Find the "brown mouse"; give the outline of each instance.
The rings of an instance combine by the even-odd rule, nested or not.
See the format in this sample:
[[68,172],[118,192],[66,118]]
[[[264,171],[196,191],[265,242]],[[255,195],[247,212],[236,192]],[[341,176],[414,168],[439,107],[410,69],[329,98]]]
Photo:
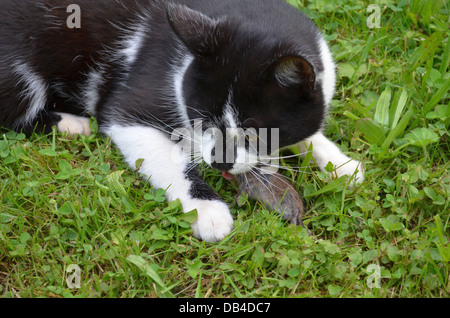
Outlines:
[[288,220],[295,225],[300,225],[306,229],[311,236],[311,232],[303,225],[302,218],[304,210],[304,203],[302,198],[290,182],[282,175],[278,173],[263,173],[253,170],[248,173],[236,176],[240,186],[239,192],[236,198],[236,203],[243,192],[244,192],[252,199],[258,200],[271,210],[279,212],[283,219]]

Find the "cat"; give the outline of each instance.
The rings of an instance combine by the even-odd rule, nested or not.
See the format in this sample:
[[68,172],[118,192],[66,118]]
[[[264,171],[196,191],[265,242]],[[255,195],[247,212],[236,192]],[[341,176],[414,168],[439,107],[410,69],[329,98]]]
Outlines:
[[[315,24],[297,9],[281,0],[1,0],[0,8],[0,126],[30,134],[34,131],[50,132],[53,126],[70,134],[90,134],[89,116],[94,116],[98,122],[100,132],[111,139],[121,152],[128,165],[133,168],[140,162],[139,172],[156,188],[165,188],[167,201],[179,199],[185,212],[197,209],[198,219],[192,224],[193,236],[208,242],[217,242],[225,238],[233,229],[233,218],[227,205],[201,178],[196,166],[200,158],[228,178],[248,172],[269,156],[263,153],[263,146],[272,150],[296,144],[306,152],[312,142],[315,161],[322,170],[331,161],[335,166],[337,175],[353,175],[355,182],[364,180],[362,164],[346,156],[322,133],[329,105],[334,93],[336,79],[335,66],[328,46]],[[196,150],[190,154],[181,140],[188,141]],[[270,132],[267,136],[260,136],[264,128]],[[257,148],[251,147],[252,141],[258,141]]]

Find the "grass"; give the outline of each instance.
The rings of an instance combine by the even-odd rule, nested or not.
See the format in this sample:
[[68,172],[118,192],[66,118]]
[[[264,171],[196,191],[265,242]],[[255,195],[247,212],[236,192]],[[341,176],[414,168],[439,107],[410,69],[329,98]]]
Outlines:
[[[234,233],[218,244],[208,244],[194,239],[189,225],[195,215],[182,213],[178,202],[164,203],[164,190],[153,189],[134,172],[127,168],[111,142],[97,134],[70,139],[58,133],[26,139],[24,135],[3,130],[0,140],[0,296],[5,297],[448,297],[450,291],[449,196],[450,192],[449,161],[449,66],[450,44],[448,39],[449,7],[444,1],[378,1],[381,15],[380,28],[368,28],[365,21],[372,14],[366,11],[370,1],[289,1],[301,5],[326,34],[339,67],[339,80],[326,134],[338,142],[343,150],[365,162],[366,182],[347,190],[346,180],[335,179],[300,159],[289,159],[286,164],[305,167],[304,172],[285,172],[295,181],[307,204],[304,222],[314,234],[310,238],[304,230],[285,223],[276,215],[252,200],[239,207],[233,202],[238,188],[224,179],[218,172],[204,167],[203,174],[208,183],[229,203],[236,221]],[[70,288],[66,280],[71,274],[68,269],[73,263],[80,268],[80,288]]]

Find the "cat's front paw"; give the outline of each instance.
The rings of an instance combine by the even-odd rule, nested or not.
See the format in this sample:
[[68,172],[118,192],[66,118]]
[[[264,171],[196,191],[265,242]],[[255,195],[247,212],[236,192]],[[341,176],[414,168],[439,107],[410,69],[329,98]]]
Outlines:
[[352,179],[351,186],[352,186],[358,183],[362,183],[364,180],[364,168],[362,162],[348,158],[347,159],[349,160],[339,163],[333,162],[336,168],[335,172],[338,178],[339,177],[346,175],[347,175],[353,178]]
[[184,206],[186,212],[197,208],[198,217],[196,221],[191,225],[194,232],[194,236],[199,239],[209,242],[217,242],[223,239],[232,231],[234,222],[228,207],[224,202],[217,200],[195,200]]
[[65,133],[67,133],[70,137],[76,134],[87,135],[87,136],[91,135],[90,123],[90,119],[85,117],[76,116],[71,114],[63,113],[57,113],[61,116],[61,120],[57,124],[58,131]]

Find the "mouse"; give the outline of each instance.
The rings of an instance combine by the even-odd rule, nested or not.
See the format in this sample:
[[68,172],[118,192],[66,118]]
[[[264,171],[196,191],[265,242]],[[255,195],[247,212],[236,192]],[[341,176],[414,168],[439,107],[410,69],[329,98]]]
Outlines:
[[258,170],[253,170],[235,177],[239,185],[239,191],[235,199],[237,204],[239,205],[238,201],[244,191],[250,199],[257,200],[263,204],[269,209],[277,212],[285,219],[289,221],[296,226],[300,225],[308,231],[309,235],[311,235],[310,230],[303,224],[302,217],[305,210],[305,207],[303,199],[286,177],[279,173],[267,172],[269,173],[263,173]]

